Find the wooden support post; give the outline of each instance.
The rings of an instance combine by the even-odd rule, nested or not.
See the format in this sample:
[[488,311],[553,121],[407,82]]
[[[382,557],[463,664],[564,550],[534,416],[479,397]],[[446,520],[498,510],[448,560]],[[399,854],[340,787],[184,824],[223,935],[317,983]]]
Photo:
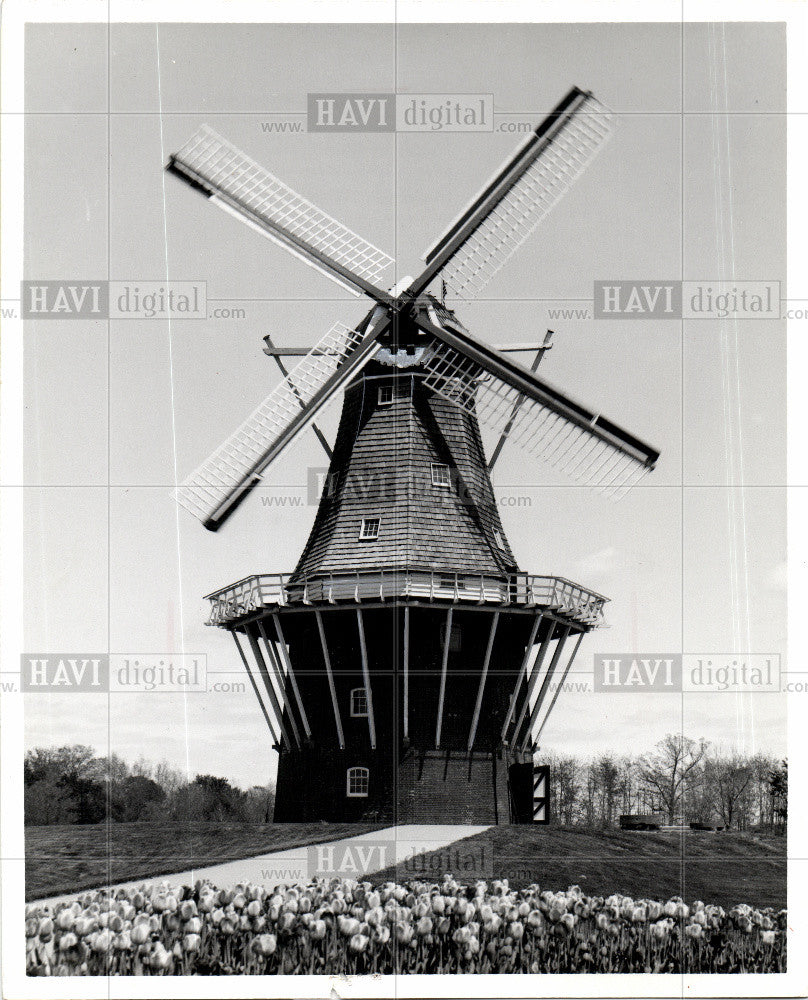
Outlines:
[[453,612],[453,607],[450,606],[448,610],[445,630],[439,696],[436,730],[436,749],[440,749],[446,684],[448,663],[448,657],[451,638],[451,632]]
[[232,634],[235,644],[248,675],[252,687],[262,712],[275,745],[279,744],[279,739],[275,732],[265,705],[260,693],[247,659],[238,638],[237,633],[233,630]]
[[291,702],[288,696],[286,678],[274,648],[268,637],[262,619],[257,622],[258,629],[264,641],[266,652],[278,682],[284,707],[297,744],[301,744],[300,734]]
[[557,686],[550,704],[538,729],[534,742],[537,744],[543,730],[554,707],[568,675],[584,636],[586,634],[583,630],[579,636],[575,646],[564,671],[561,680]]
[[335,687],[330,657],[326,640],[322,618],[320,610],[315,610],[315,614],[317,622],[331,697],[337,731],[340,749],[345,749],[344,733],[342,726],[341,717]]
[[506,742],[507,731],[514,713],[518,694],[524,681],[529,663],[533,653],[533,648],[540,625],[544,616],[542,612],[534,620],[530,635],[527,644],[525,653],[510,702],[502,730],[501,738],[502,742]]
[[[282,375],[289,383],[300,404],[302,410],[306,405],[300,393],[298,388],[289,377],[289,373],[281,359],[281,351],[275,347],[268,333],[263,338],[267,346],[263,351],[268,355],[273,356]],[[312,421],[312,428],[325,452],[330,463],[333,457],[333,453],[324,435],[316,423]]]
[[[293,742],[284,723],[284,712],[279,702],[256,637],[247,625],[246,632],[254,656],[274,709],[277,715],[279,727],[287,748],[292,748]],[[300,743],[296,729],[294,729],[294,745],[299,747]]]
[[276,613],[272,615],[274,621],[278,642],[277,648],[284,663],[285,668],[291,681],[293,690],[307,739],[311,737],[311,732],[304,705],[300,693],[295,675],[287,649],[282,630],[279,617]]
[[521,748],[525,752],[532,742],[532,731],[534,726],[562,652],[572,627],[567,625],[559,637],[551,660],[541,687],[530,715]]
[[[516,419],[524,402],[524,396],[519,396],[513,405],[510,417],[495,447],[488,465],[488,473],[492,471],[505,444],[511,432]],[[536,372],[545,354],[553,346],[550,342],[554,331],[548,330],[545,336],[544,343],[536,349],[535,357],[531,366],[531,372]]]
[[409,738],[409,656],[410,634],[410,610],[409,606],[405,606],[404,611],[404,646],[403,669],[403,736],[405,740]]
[[549,625],[548,633],[540,647],[539,652],[530,674],[525,699],[522,705],[511,739],[511,746],[517,747],[519,734],[530,707],[530,701],[535,691],[542,666],[555,632],[556,624],[553,620]]
[[469,754],[472,750],[477,731],[486,681],[488,671],[495,637],[500,613],[498,610],[494,613],[489,635],[478,691],[469,737],[468,748]]
[[369,733],[371,746],[371,749],[376,749],[376,733],[374,713],[371,685],[368,663],[365,635],[363,623],[362,610],[358,607],[356,611],[360,644],[362,668],[367,700]]

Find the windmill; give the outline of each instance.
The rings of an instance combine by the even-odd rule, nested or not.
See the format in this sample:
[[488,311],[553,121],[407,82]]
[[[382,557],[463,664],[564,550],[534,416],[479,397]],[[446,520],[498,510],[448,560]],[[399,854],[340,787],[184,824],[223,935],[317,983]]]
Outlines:
[[[436,282],[462,300],[479,293],[577,179],[611,134],[612,116],[590,93],[574,88],[458,216],[426,256],[424,271],[386,291],[381,277],[393,260],[305,199],[204,125],[171,159],[167,168],[223,209],[372,304],[366,316],[352,329],[338,322],[295,366],[246,420],[177,490],[177,500],[214,532],[226,522],[272,463],[343,389],[343,410],[333,451],[317,429],[330,463],[313,528],[294,573],[252,575],[210,595],[210,623],[231,631],[280,758],[275,820],[388,818],[403,822],[502,822],[534,819],[534,752],[585,633],[602,623],[605,597],[568,580],[520,572],[504,534],[488,473],[507,439],[579,481],[617,497],[653,468],[659,453],[636,437],[540,378],[535,369],[550,340],[541,345],[532,372],[472,334],[430,289]],[[480,434],[480,423],[501,435],[487,463]],[[284,351],[268,341],[267,350],[279,360]]]

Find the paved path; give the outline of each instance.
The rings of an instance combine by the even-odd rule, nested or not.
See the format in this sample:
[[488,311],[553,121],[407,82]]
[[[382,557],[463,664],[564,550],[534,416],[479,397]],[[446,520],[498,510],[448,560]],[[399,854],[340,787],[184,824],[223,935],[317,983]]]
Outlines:
[[[208,879],[219,888],[250,882],[273,887],[280,883],[306,882],[312,877],[337,875],[359,879],[392,865],[413,859],[411,863],[413,878],[425,874],[419,862],[420,855],[445,848],[457,841],[485,831],[488,826],[454,825],[400,825],[322,844],[302,846],[221,864],[117,884],[114,888],[135,888],[146,882],[158,883],[166,881],[173,885],[193,885],[197,879]],[[447,870],[460,877],[463,860],[448,849],[440,860],[441,870],[428,873],[430,878],[438,878]],[[49,905],[76,898],[77,892],[37,901]]]

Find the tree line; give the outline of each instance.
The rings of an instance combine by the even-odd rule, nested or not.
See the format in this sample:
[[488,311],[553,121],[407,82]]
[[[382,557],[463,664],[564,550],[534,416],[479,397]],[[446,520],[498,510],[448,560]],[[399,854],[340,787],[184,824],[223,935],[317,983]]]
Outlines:
[[[788,792],[788,762],[762,754],[720,753],[707,742],[671,733],[646,755],[603,755],[591,760],[557,753],[544,753],[537,762],[550,765],[550,810],[553,823],[591,828],[616,827],[621,814],[661,813],[666,823],[697,823],[740,830],[759,829],[785,833]],[[35,747],[27,752],[24,763],[25,824],[34,825],[148,821],[271,822],[274,804],[273,786],[255,786],[244,792],[226,779],[202,774],[190,779],[164,761],[154,765],[142,759],[131,766],[116,754],[98,756],[90,746],[75,745],[58,748]]]
[[235,787],[227,779],[210,775],[197,775],[191,780],[165,762],[154,765],[142,759],[131,766],[117,755],[99,756],[89,746],[74,745],[57,748],[38,747],[27,751],[24,762],[24,813],[26,825],[73,824],[92,824],[110,820],[116,822],[152,821],[271,822],[275,790],[270,786],[255,786],[247,791]]
[[786,832],[788,781],[787,762],[764,754],[721,753],[704,740],[695,740],[679,734],[669,734],[649,753],[637,756],[602,755],[592,760],[557,753],[543,754],[541,762],[550,766],[550,809],[554,822],[570,826],[609,827],[616,825],[621,814],[661,814],[667,824],[694,824],[740,830],[760,829],[780,833]]

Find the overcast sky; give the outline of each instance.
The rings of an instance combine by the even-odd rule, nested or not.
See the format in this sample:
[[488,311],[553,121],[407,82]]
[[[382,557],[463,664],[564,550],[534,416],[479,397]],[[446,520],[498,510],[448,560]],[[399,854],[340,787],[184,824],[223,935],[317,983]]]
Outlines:
[[[609,627],[588,637],[577,667],[588,674],[594,653],[785,653],[785,326],[779,322],[628,322],[551,319],[550,308],[587,305],[598,278],[785,280],[785,34],[778,25],[733,24],[714,31],[707,25],[445,26],[161,26],[137,25],[113,25],[108,96],[106,25],[28,28],[26,61],[26,278],[206,281],[209,305],[243,307],[241,320],[120,321],[105,323],[28,321],[25,328],[26,420],[25,645],[32,652],[206,653],[209,671],[244,680],[228,634],[206,627],[204,594],[249,574],[292,569],[315,514],[305,503],[307,468],[324,462],[311,430],[268,473],[265,484],[217,535],[174,506],[169,493],[277,383],[278,371],[261,350],[264,333],[283,345],[312,344],[336,321],[355,324],[367,306],[222,213],[161,169],[169,156],[205,121],[324,209],[397,258],[388,280],[417,272],[422,254],[520,139],[507,132],[349,135],[265,132],[262,122],[304,122],[307,92],[493,93],[496,124],[539,121],[573,84],[591,90],[619,116],[613,140],[529,242],[460,316],[474,333],[492,342],[540,340],[549,326],[557,333],[542,375],[661,449],[659,468],[620,503],[565,483],[511,446],[505,449],[494,476],[506,531],[524,571],[566,576],[610,596]],[[276,769],[262,716],[250,694],[26,696],[27,745],[83,742],[128,758],[166,759],[189,773],[216,773],[245,786],[268,781]],[[560,698],[544,736],[548,748],[580,754],[645,751],[668,732],[681,730],[725,748],[786,752],[785,695],[604,696],[584,693]],[[340,408],[334,405],[320,422],[332,438]]]

